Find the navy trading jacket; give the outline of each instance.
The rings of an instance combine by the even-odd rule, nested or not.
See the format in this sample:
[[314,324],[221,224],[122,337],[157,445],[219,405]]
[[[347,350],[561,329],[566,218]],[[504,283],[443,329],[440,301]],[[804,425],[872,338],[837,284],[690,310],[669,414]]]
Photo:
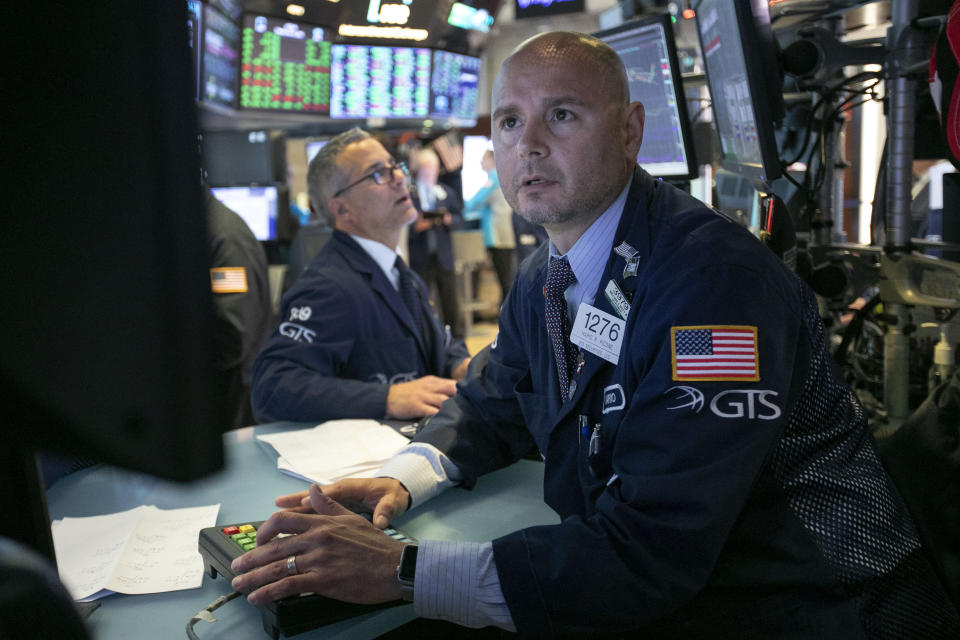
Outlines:
[[[452,244],[451,228],[459,225],[461,217],[462,201],[455,191],[445,184],[439,183],[434,187],[436,201],[433,209],[444,209],[450,212],[452,217],[451,226],[441,225],[432,227],[424,232],[416,232],[412,224],[409,228],[408,245],[411,268],[421,271],[427,268],[430,262],[430,253],[428,243],[428,235],[433,234],[436,241],[435,249],[438,263],[445,269],[449,271],[454,271],[454,258]],[[418,211],[422,211],[418,189],[415,183],[410,191],[414,206]]]
[[[584,350],[571,399],[561,404],[553,351],[545,328],[543,291],[549,250],[545,244],[524,263],[501,313],[499,334],[485,364],[478,358],[465,384],[415,439],[438,446],[459,467],[469,488],[479,475],[514,461],[535,443],[544,458],[544,499],[563,519],[560,525],[526,528],[492,542],[503,594],[519,633],[533,635],[635,633],[654,638],[951,638],[959,624],[923,555],[908,513],[878,461],[860,404],[832,367],[813,294],[745,229],[637,168],[611,252],[593,304],[608,322],[619,313],[603,291],[612,280],[621,290],[622,336],[617,365]],[[589,320],[594,331],[612,328]]]
[[430,319],[431,333],[426,337],[417,328],[401,297],[372,258],[348,234],[337,230],[282,299],[280,324],[259,354],[253,370],[252,397],[254,416],[260,421],[321,421],[340,418],[384,418],[389,385],[405,382],[430,374],[449,377],[453,368],[469,355],[463,341],[451,340],[427,301],[429,297],[422,281],[412,273],[419,290],[423,316]]

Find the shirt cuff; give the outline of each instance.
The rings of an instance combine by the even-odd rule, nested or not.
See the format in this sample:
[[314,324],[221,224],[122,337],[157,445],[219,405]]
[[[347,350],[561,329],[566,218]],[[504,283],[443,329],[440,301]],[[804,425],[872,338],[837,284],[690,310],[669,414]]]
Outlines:
[[458,484],[462,479],[462,475],[458,468],[442,453],[434,446],[424,443],[412,443],[399,451],[380,468],[375,475],[379,477],[391,477],[401,482],[410,494],[411,506],[422,504],[447,488]]
[[516,631],[509,609],[504,600],[493,556],[492,543],[457,542],[424,540],[419,542],[414,585],[414,610],[419,617],[446,620],[465,627],[476,628],[494,626],[511,631]]

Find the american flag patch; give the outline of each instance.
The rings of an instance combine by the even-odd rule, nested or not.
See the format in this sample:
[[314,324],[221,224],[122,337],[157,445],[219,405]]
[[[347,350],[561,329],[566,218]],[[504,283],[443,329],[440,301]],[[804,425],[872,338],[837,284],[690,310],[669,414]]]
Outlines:
[[210,268],[211,289],[213,293],[244,293],[248,291],[246,272],[245,267],[224,267],[220,268]]
[[672,380],[677,381],[759,381],[759,376],[757,340],[757,328],[753,326],[686,326],[671,328],[672,367]]

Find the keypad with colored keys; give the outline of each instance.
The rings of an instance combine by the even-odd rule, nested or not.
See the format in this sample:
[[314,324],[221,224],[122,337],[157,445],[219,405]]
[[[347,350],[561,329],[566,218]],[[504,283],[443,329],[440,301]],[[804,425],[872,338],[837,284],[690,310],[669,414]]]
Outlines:
[[[264,628],[272,638],[277,639],[282,635],[288,636],[351,617],[388,607],[402,605],[403,601],[390,602],[377,605],[361,605],[341,602],[314,594],[300,594],[260,606]],[[218,526],[201,529],[199,537],[199,549],[207,572],[213,579],[222,574],[227,580],[227,586],[235,575],[230,566],[235,558],[256,547],[256,535],[263,521]],[[416,544],[416,540],[393,528],[387,527],[383,532],[398,541]]]

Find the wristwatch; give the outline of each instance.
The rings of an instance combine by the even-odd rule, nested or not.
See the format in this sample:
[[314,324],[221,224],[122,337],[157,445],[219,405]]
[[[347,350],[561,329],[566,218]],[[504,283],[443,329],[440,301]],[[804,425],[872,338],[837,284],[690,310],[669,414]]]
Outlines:
[[418,546],[413,544],[408,544],[403,547],[400,562],[397,568],[397,578],[401,591],[401,596],[403,600],[412,602],[414,598],[414,584]]

